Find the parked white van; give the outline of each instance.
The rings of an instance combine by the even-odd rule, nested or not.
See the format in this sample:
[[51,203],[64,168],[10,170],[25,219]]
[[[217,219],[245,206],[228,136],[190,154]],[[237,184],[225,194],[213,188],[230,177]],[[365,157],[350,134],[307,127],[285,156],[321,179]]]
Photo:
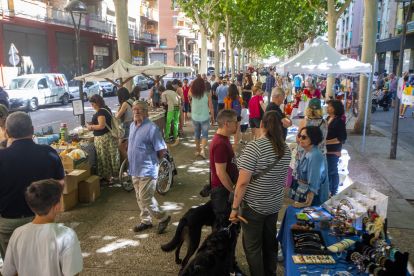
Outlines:
[[23,75],[15,78],[6,86],[6,90],[9,94],[10,110],[25,109],[33,111],[38,110],[38,106],[52,103],[61,102],[63,106],[69,104],[69,91],[67,79],[64,74],[31,74],[27,75]]

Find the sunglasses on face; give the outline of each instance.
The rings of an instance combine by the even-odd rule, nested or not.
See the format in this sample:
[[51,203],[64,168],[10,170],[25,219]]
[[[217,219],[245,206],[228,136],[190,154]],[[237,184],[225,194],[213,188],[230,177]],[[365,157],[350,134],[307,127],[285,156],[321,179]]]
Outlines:
[[298,138],[301,139],[306,140],[308,137],[309,136],[303,135],[298,135]]

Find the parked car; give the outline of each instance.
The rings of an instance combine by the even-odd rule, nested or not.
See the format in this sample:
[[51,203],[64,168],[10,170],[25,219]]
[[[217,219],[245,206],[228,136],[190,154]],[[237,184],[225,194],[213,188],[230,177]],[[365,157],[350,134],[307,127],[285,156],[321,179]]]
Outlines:
[[[116,96],[117,94],[118,87],[113,84],[113,83],[106,81],[102,81],[98,82],[98,83],[100,87],[101,92],[102,91],[104,95],[107,95]],[[115,82],[119,84],[120,83],[119,80],[115,80]]]
[[60,102],[64,105],[69,104],[69,91],[67,79],[64,74],[31,74],[14,78],[6,88],[9,95],[10,110],[25,109],[35,111],[41,105]]
[[213,74],[215,74],[215,68],[213,67],[208,67],[207,71],[207,75],[209,76]]
[[3,89],[4,88],[0,86],[0,104],[2,104],[8,108],[9,110],[9,96],[7,92]]
[[[103,96],[103,93],[100,89],[98,82],[88,81],[87,81],[83,83],[83,98],[85,102],[93,95],[96,94],[100,94],[98,95]],[[73,80],[69,81],[69,90],[70,100],[75,100],[79,99],[79,81],[77,80]]]
[[134,77],[134,86],[140,86],[142,90],[146,90],[153,86],[154,86],[154,82],[152,80],[148,79],[141,75],[138,75]]

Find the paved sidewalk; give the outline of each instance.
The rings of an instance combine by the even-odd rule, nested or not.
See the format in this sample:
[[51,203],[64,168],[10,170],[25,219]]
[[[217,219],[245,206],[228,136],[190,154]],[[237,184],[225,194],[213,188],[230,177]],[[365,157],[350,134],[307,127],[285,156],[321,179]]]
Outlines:
[[[159,223],[154,222],[154,228],[138,233],[132,232],[132,227],[139,223],[139,211],[134,192],[127,193],[118,185],[102,187],[101,196],[97,201],[91,204],[79,204],[73,209],[58,216],[57,221],[73,228],[79,236],[84,257],[84,271],[79,275],[178,275],[180,266],[175,264],[174,257],[174,252],[166,253],[160,249],[160,245],[168,242],[172,239],[180,218],[190,208],[205,203],[208,199],[199,197],[199,192],[208,181],[209,169],[208,150],[206,150],[207,160],[194,156],[195,148],[192,127],[190,123],[185,129],[184,136],[176,147],[172,148],[171,153],[175,160],[178,170],[178,174],[174,179],[174,184],[169,192],[163,196],[156,194],[156,198],[162,206],[172,217],[171,223],[164,234],[158,236],[155,231]],[[404,199],[407,194],[405,190],[409,191],[409,185],[414,182],[409,177],[410,167],[414,167],[413,160],[408,159],[409,153],[403,148],[398,148],[398,160],[387,160],[389,149],[390,140],[377,129],[376,136],[368,137],[365,152],[361,154],[362,137],[350,135],[344,147],[348,151],[351,158],[349,168],[352,179],[370,185],[390,197],[388,214],[389,222],[389,234],[392,240],[400,250],[410,252],[410,261],[414,262],[412,245],[414,234],[412,224],[414,220],[406,218],[414,215],[414,208]],[[239,237],[236,256],[238,262],[244,272],[248,273],[248,267],[242,247],[241,237]],[[287,189],[279,217],[278,228],[286,208],[294,202],[286,197]],[[277,276],[284,275],[283,265],[279,262]],[[211,230],[206,226],[203,230],[202,242]],[[216,131],[217,127],[211,127],[209,135],[210,141]],[[397,169],[403,173],[396,178],[394,169]],[[185,256],[186,248],[185,244],[181,251],[181,256]],[[244,147],[240,146],[238,151],[239,155]],[[408,185],[403,185],[404,178]],[[410,265],[411,274],[414,268]]]

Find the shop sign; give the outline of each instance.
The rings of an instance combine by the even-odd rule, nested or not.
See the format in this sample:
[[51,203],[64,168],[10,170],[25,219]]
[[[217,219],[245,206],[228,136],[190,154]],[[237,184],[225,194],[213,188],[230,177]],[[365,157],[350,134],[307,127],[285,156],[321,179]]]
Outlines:
[[100,56],[109,56],[109,52],[108,47],[93,46],[93,55]]
[[140,54],[139,50],[134,50],[133,52],[133,56],[136,57],[141,56],[138,54]]

